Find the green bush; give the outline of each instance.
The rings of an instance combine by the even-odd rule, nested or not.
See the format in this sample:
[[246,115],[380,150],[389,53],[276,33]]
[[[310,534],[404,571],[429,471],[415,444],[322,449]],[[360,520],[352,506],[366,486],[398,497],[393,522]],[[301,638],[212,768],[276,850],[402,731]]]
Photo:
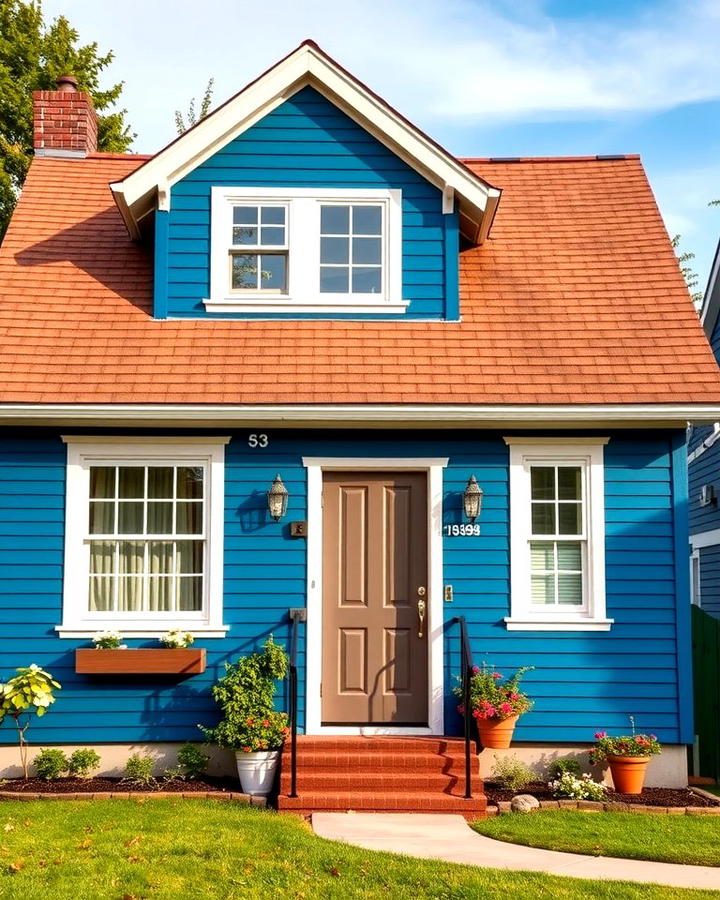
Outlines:
[[69,773],[73,776],[82,778],[86,778],[90,777],[91,772],[99,767],[101,762],[100,757],[96,751],[91,748],[79,748],[72,753],[69,759],[68,764]]
[[162,774],[162,780],[167,783],[178,781],[185,781],[185,775],[182,766],[178,765],[174,767],[167,767]]
[[535,773],[515,756],[510,756],[503,758],[499,758],[495,756],[495,765],[492,771],[492,776],[504,787],[513,791],[517,791],[536,779]]
[[549,767],[549,772],[550,780],[558,780],[567,772],[579,779],[582,772],[582,768],[578,760],[572,757],[564,757],[555,760]]
[[255,652],[231,664],[226,663],[226,673],[212,688],[213,697],[222,709],[223,717],[215,728],[199,726],[208,739],[225,748],[247,753],[259,751],[280,749],[289,731],[286,714],[274,711],[274,694],[275,682],[285,677],[288,666],[288,658],[285,650],[274,642],[271,635],[266,642],[261,652]]
[[133,754],[128,759],[124,771],[124,775],[122,781],[137,785],[146,786],[150,786],[155,784],[156,780],[153,774],[154,760],[152,757],[139,754]]
[[192,780],[199,778],[204,774],[208,766],[209,758],[197,744],[186,742],[179,749],[177,758],[178,762],[178,767],[185,778]]
[[34,758],[33,763],[38,777],[48,781],[57,779],[69,769],[69,762],[64,752],[59,749],[50,749],[48,748],[43,750]]

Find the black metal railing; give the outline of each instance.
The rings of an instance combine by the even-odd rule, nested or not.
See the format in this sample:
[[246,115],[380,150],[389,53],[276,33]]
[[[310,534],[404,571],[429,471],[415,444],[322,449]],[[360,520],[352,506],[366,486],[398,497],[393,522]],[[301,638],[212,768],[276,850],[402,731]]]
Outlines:
[[298,683],[297,660],[298,627],[300,622],[306,621],[306,608],[290,608],[289,612],[290,624],[290,651],[289,674],[289,713],[291,728],[291,782],[289,796],[293,798],[297,797],[297,730],[298,708]]
[[468,637],[466,620],[464,616],[454,617],[453,622],[459,624],[460,628],[461,656],[461,667],[462,671],[461,682],[464,728],[465,752],[465,799],[472,799],[471,752],[470,746],[472,721],[470,691],[470,683],[473,667],[472,653]]

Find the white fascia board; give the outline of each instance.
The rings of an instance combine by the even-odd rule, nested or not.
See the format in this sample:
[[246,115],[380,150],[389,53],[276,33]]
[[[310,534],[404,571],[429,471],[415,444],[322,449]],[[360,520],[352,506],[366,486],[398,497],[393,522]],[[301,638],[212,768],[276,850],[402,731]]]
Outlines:
[[700,318],[708,340],[712,338],[720,309],[720,243],[718,241],[706,289],[700,311]]
[[0,404],[0,425],[49,425],[62,423],[68,425],[127,425],[131,423],[148,427],[161,424],[166,426],[199,425],[207,427],[307,427],[345,427],[492,428],[496,429],[527,428],[531,429],[612,427],[619,428],[685,428],[688,422],[702,424],[720,420],[720,405],[701,404],[587,405],[419,405],[403,404],[311,405],[119,404]]
[[501,191],[488,185],[448,153],[433,142],[314,47],[306,44],[301,47],[122,181],[110,185],[124,219],[124,208],[131,214],[135,229],[149,202],[154,202],[158,186],[170,187],[302,88],[309,85],[317,89],[441,190],[451,188],[455,191],[461,208],[466,207],[467,217],[479,222],[479,233],[490,200],[496,204]]

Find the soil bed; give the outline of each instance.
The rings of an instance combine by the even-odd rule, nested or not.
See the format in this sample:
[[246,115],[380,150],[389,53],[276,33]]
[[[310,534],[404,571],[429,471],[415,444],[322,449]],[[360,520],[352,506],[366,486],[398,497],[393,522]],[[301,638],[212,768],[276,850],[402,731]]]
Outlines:
[[39,793],[48,794],[122,792],[137,792],[146,793],[150,792],[181,793],[233,792],[237,793],[241,790],[237,779],[206,776],[198,779],[190,780],[174,779],[168,782],[160,778],[149,785],[132,783],[118,778],[61,778],[49,781],[37,778],[0,780],[0,791],[9,791],[19,793]]
[[[662,807],[711,807],[720,805],[720,798],[715,802],[703,796],[693,793],[689,789],[645,788],[640,795],[622,794],[609,789],[603,801],[629,804]],[[486,780],[484,788],[489,802],[510,801],[519,794],[530,794],[540,800],[557,800],[544,782],[531,783],[520,789],[514,791],[502,788],[499,784]]]

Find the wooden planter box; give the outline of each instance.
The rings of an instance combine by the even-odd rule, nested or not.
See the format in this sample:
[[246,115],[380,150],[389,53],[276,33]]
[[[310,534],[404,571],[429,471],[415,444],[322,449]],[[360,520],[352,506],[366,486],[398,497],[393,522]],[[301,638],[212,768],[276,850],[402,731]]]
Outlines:
[[76,650],[75,663],[75,672],[81,674],[148,674],[183,675],[200,674],[206,670],[206,648],[166,649],[162,648],[106,649],[85,648]]

